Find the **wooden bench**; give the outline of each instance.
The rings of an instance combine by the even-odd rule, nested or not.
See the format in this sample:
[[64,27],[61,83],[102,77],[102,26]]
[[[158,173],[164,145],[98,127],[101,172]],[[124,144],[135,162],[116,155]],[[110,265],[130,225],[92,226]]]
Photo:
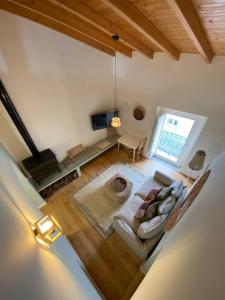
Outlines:
[[[38,192],[39,192],[48,187],[62,178],[72,172],[77,172],[78,176],[82,175],[81,174],[80,167],[103,153],[117,144],[117,141],[120,136],[121,135],[116,134],[111,137],[104,139],[93,145],[83,148],[79,145],[78,146],[80,147],[76,148],[77,146],[72,149],[71,148],[70,157],[69,156],[59,163],[60,172],[57,172],[46,178],[40,183],[42,184],[38,184],[32,180],[31,181],[32,184]],[[98,148],[98,144],[105,140],[110,141],[109,145],[103,149]],[[77,150],[81,150],[82,149],[86,149],[80,152]],[[77,154],[73,156],[74,155],[77,151]]]

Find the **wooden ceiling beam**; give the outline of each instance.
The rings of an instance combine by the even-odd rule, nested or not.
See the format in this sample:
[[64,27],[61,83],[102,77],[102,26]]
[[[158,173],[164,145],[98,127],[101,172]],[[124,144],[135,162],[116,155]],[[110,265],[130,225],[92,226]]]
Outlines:
[[108,33],[117,35],[126,43],[143,54],[149,58],[153,58],[153,52],[150,48],[146,46],[141,42],[137,40],[131,35],[122,29],[117,25],[111,22],[100,14],[96,12],[84,4],[82,1],[78,0],[48,0],[50,1],[57,4],[65,9],[87,21]]
[[177,17],[178,17],[187,33],[193,41],[194,44],[198,51],[207,63],[211,63],[213,56],[213,52],[198,16],[192,3],[190,0],[167,0],[167,1],[173,10]]
[[115,12],[126,20],[130,24],[149,39],[149,40],[155,44],[163,51],[167,53],[178,61],[180,53],[170,42],[142,13],[128,0],[101,0]]
[[[99,30],[92,27],[86,22],[76,17],[69,14],[58,7],[52,4],[51,4],[44,0],[7,0],[11,3],[13,3],[46,17],[80,33],[92,39],[113,50],[114,50],[115,44],[111,37]],[[132,49],[118,41],[117,46],[117,50],[121,53],[129,57],[132,57]]]
[[115,56],[115,51],[92,39],[78,32],[55,21],[37,13],[13,3],[10,3],[6,0],[1,0],[0,3],[0,9],[1,9],[19,16],[28,19],[37,23],[45,26],[66,35],[90,46],[107,54],[111,56]]

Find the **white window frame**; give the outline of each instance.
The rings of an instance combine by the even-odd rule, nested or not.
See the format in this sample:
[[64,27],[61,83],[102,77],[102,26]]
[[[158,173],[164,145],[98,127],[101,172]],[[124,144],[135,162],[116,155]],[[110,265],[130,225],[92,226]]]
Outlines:
[[[199,136],[204,126],[207,119],[207,117],[194,114],[186,112],[178,111],[173,109],[158,107],[157,109],[157,113],[156,124],[155,124],[152,136],[152,142],[149,149],[148,154],[150,158],[153,156],[168,162],[178,167],[182,167],[189,156],[191,151]],[[195,121],[187,139],[184,146],[181,154],[177,161],[178,162],[175,162],[166,158],[155,153],[157,148],[160,137],[161,131],[163,127],[165,120],[166,113],[167,114],[172,114],[181,117],[187,118]],[[163,120],[162,124],[162,120],[159,125],[159,119]]]

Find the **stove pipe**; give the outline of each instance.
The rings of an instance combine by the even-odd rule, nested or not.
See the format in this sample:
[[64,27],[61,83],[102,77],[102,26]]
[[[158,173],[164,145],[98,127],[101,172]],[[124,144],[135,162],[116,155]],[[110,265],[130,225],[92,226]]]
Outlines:
[[30,150],[34,157],[38,159],[40,155],[40,154],[30,135],[25,126],[21,118],[7,92],[0,78],[0,98],[6,110],[10,116],[15,125],[23,138],[23,139]]

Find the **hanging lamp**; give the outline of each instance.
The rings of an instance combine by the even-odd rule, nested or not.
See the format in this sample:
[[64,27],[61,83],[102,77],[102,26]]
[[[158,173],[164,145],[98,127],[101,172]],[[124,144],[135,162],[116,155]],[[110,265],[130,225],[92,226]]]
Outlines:
[[[119,41],[119,36],[117,35],[113,35],[112,38],[115,42],[115,54],[114,67],[115,81],[114,79],[115,87],[115,100],[114,109],[116,110],[117,93],[117,86],[116,82],[117,76],[117,68],[116,70],[117,65],[116,56],[117,58],[116,50],[116,46],[118,39]],[[121,126],[121,121],[119,117],[113,117],[111,122],[111,126],[115,128],[117,128]]]

